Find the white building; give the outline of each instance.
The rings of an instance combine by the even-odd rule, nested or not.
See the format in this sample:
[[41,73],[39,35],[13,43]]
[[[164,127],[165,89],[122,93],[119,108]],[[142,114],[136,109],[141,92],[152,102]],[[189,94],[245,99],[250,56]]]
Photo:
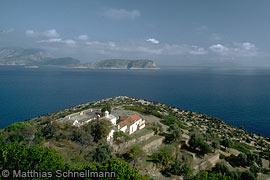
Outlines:
[[134,115],[130,116],[120,116],[119,119],[119,123],[117,125],[117,129],[124,132],[125,133],[129,134],[129,135],[133,133],[138,130],[143,129],[145,126],[145,121],[138,115]]

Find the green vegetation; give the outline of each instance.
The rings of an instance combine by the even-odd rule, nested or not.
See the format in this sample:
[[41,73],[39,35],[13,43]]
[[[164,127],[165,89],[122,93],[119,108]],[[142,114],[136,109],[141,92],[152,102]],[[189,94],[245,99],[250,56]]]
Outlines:
[[57,152],[54,150],[46,147],[38,146],[29,146],[21,145],[17,143],[8,144],[4,143],[1,143],[0,146],[0,171],[4,169],[11,170],[15,169],[18,170],[25,170],[23,171],[32,170],[51,171],[53,172],[59,169],[62,170],[68,169],[69,165],[64,163],[62,156]]
[[110,113],[111,113],[112,109],[110,104],[108,103],[107,102],[101,110],[102,115],[104,115],[104,112],[107,111]]
[[26,122],[19,122],[12,124],[4,129],[6,132],[11,132],[20,130],[27,127],[31,127],[30,123]]
[[173,146],[161,146],[157,151],[153,153],[151,157],[152,161],[156,163],[162,170],[170,169],[170,165],[171,165],[175,158],[175,151]]
[[[162,179],[162,175],[167,177],[178,178],[181,176],[185,179],[209,179],[213,180],[220,179],[242,180],[247,179],[255,179],[258,173],[266,174],[270,172],[264,166],[268,163],[263,163],[262,158],[270,160],[269,145],[270,140],[261,136],[250,133],[241,129],[238,129],[226,124],[219,119],[203,114],[180,110],[163,104],[125,97],[119,97],[78,105],[65,110],[45,115],[23,122],[11,125],[0,131],[0,164],[5,166],[0,168],[11,168],[18,167],[24,170],[24,166],[29,169],[36,168],[42,168],[49,170],[56,168],[75,171],[76,170],[96,170],[101,171],[114,169],[117,174],[117,179],[149,179],[148,177],[140,175],[134,167],[138,168],[142,172]],[[122,112],[122,106],[126,109],[138,112],[147,115],[154,115],[148,121],[146,116],[145,117],[147,123],[145,128],[130,135],[121,132],[114,132],[114,138],[112,146],[106,143],[106,138],[111,129],[111,124],[108,120],[102,119],[92,121],[85,125],[78,127],[68,123],[62,123],[56,119],[60,117],[91,108],[102,108],[103,113],[106,110],[111,111],[111,109]],[[220,149],[226,153],[220,152],[220,158],[224,164],[219,163],[213,168],[207,167],[207,171],[200,171],[196,176],[192,174],[198,171],[191,169],[198,165],[201,169],[201,163],[207,162],[207,158],[211,158],[214,149]],[[157,144],[147,150],[147,155],[142,149],[146,148],[148,144],[156,140],[166,137],[162,145]],[[232,155],[225,157],[235,149],[241,152],[238,156]],[[148,139],[139,138],[151,133],[155,134]],[[228,163],[238,170],[233,170],[225,165]],[[138,139],[142,142],[132,144],[134,139]],[[193,152],[197,155],[195,161]],[[116,157],[126,160],[125,161],[115,158]],[[210,156],[203,156],[208,153]],[[251,145],[255,142],[254,146]]]
[[232,179],[228,176],[222,175],[218,173],[214,173],[205,171],[202,171],[200,172],[192,179],[197,180],[230,180]]
[[146,114],[152,115],[162,119],[164,119],[160,122],[168,126],[175,124],[179,126],[180,128],[184,129],[188,129],[188,127],[183,124],[180,120],[178,120],[180,119],[172,114],[167,115],[163,115],[158,112],[157,111],[155,107],[149,106],[145,107],[131,106],[125,106],[123,107],[127,110],[130,110],[140,112]]
[[97,147],[89,153],[90,160],[96,162],[103,162],[108,159],[111,158],[112,158],[112,154],[113,150],[111,146],[105,143],[101,144],[99,144],[98,147]]
[[139,145],[133,145],[124,156],[125,156],[128,161],[133,161],[134,165],[134,167],[136,167],[140,161],[146,158],[146,154],[141,148]]
[[251,147],[245,144],[237,142],[234,142],[232,148],[233,148],[244,153],[246,153],[250,152],[250,149],[253,149]]
[[126,142],[131,139],[129,135],[128,135],[122,131],[115,131],[113,135],[113,139],[114,143],[119,144],[125,142]]
[[[139,174],[137,169],[132,169],[128,163],[118,159],[114,158],[112,159],[108,159],[107,161],[99,163],[90,163],[86,166],[78,170],[82,171],[84,170],[97,171],[99,172],[102,171],[104,172],[109,171],[117,173],[115,179],[124,180],[150,180],[150,178],[148,176],[142,175]],[[110,178],[103,178],[106,179],[112,179]]]
[[172,115],[168,115],[166,116],[162,116],[163,119],[165,119],[161,121],[162,123],[168,126],[174,125],[175,124],[181,128],[184,129],[188,129],[176,116]]
[[257,165],[262,166],[262,162],[261,158],[256,154],[254,153],[250,153],[244,154],[246,153],[240,153],[238,156],[232,155],[228,157],[225,157],[225,160],[229,162],[233,167],[240,167],[238,166],[246,167],[254,165],[255,161],[257,164]]
[[[46,147],[38,146],[28,146],[22,145],[15,143],[10,144],[6,144],[0,143],[0,171],[4,169],[11,170],[15,169],[25,171],[30,170],[34,170],[48,172],[48,171],[55,172],[56,170],[60,170],[64,171],[68,170],[81,171],[87,170],[94,171],[111,171],[116,173],[116,179],[137,180],[146,180],[150,179],[146,176],[140,175],[136,169],[132,169],[128,163],[115,158],[111,159],[109,157],[106,161],[103,157],[103,159],[99,159],[100,162],[91,162],[84,166],[75,167],[71,169],[70,165],[64,162],[62,157],[59,153],[52,149]],[[100,147],[99,149],[104,149],[104,147]],[[100,152],[98,149],[96,152]],[[98,157],[101,157],[99,153]],[[110,179],[109,177],[104,179]]]
[[181,157],[176,159],[173,164],[172,164],[170,169],[169,172],[174,175],[183,176],[185,178],[191,178],[192,176],[192,169],[189,164],[190,164],[184,156]]
[[179,143],[181,139],[182,131],[179,126],[178,126],[175,124],[171,125],[170,125],[169,129],[168,129],[170,133],[166,135],[166,141],[169,143],[173,143],[171,142],[178,143]]
[[210,153],[212,150],[211,146],[207,144],[199,134],[192,134],[189,141],[190,148],[199,155],[204,155]]
[[91,122],[91,134],[93,137],[94,138],[94,142],[98,143],[102,141],[106,140],[106,139],[112,128],[112,124],[109,120],[103,119],[97,119],[99,120],[95,120]]
[[134,133],[129,136],[131,140],[132,139],[136,139],[152,132],[154,132],[150,129],[146,128],[145,129],[138,131]]

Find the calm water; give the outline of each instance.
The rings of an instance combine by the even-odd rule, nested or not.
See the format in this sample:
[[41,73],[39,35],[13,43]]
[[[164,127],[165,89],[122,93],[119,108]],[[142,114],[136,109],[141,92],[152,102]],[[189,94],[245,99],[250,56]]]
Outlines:
[[12,123],[34,117],[43,114],[63,109],[77,104],[109,97],[124,95],[148,99],[148,100],[157,101],[170,105],[176,106],[182,109],[206,113],[215,117],[219,117],[226,122],[238,127],[241,126],[253,132],[270,137],[270,69],[232,69],[210,68],[166,68],[159,70],[97,70],[44,68],[36,69],[25,69],[21,67],[0,67],[0,128],[4,127]]

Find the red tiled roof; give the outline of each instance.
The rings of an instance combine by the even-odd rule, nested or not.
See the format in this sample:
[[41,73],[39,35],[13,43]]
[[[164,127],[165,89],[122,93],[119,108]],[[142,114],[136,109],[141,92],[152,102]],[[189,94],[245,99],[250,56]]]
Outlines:
[[127,125],[129,126],[133,124],[137,121],[141,119],[142,118],[138,115],[134,115],[130,116],[120,116],[119,118],[120,122],[118,124],[120,127],[121,128]]

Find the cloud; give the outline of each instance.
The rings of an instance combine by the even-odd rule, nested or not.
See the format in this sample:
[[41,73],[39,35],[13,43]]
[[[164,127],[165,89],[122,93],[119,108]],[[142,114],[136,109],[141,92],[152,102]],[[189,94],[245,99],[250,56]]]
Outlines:
[[135,19],[135,18],[140,16],[140,11],[136,10],[129,10],[131,11],[124,9],[109,9],[107,10],[102,14],[105,16],[105,17],[113,19]]
[[60,38],[51,38],[53,39],[43,40],[38,41],[36,42],[43,43],[51,43],[56,42],[60,42],[64,41]]
[[208,54],[208,51],[204,49],[206,48],[195,46],[191,46],[193,47],[189,52],[189,54],[196,55],[203,55]]
[[242,47],[247,50],[251,50],[256,48],[254,44],[247,42],[243,43],[242,42]]
[[251,56],[255,56],[259,54],[258,50],[255,45],[255,44],[249,42],[246,42],[242,43],[235,43],[232,45],[225,46],[221,44],[218,44],[210,46],[209,49],[214,53],[219,54],[217,55],[227,56],[244,57]]
[[36,41],[39,43],[60,43],[65,44],[72,47],[76,46],[76,44],[77,42],[71,39],[68,39],[64,40],[60,38],[51,38],[51,39]]
[[93,41],[89,42],[89,41],[85,43],[86,45],[94,47],[105,47],[103,46],[107,47],[105,46],[110,47],[116,47],[116,46],[115,42],[110,41],[108,42]]
[[13,28],[8,29],[4,30],[6,29],[0,29],[0,34],[7,34],[15,31],[15,29]]
[[88,36],[86,35],[82,35],[78,36],[78,39],[83,41],[87,41],[88,40]]
[[36,31],[32,30],[26,30],[25,32],[26,36],[31,37],[38,37],[39,35],[40,34]]
[[226,54],[229,50],[230,49],[221,44],[215,44],[217,45],[213,45],[209,47],[210,50],[214,52],[222,55]]
[[60,36],[55,29],[51,29],[46,31],[42,34],[45,36],[49,38],[53,38],[60,37]]
[[145,41],[150,42],[154,44],[159,44],[159,41],[153,38],[150,38]]
[[42,32],[37,31],[33,30],[26,30],[25,32],[26,36],[31,37],[42,37],[55,38],[60,37],[60,35],[55,29],[52,29]]

